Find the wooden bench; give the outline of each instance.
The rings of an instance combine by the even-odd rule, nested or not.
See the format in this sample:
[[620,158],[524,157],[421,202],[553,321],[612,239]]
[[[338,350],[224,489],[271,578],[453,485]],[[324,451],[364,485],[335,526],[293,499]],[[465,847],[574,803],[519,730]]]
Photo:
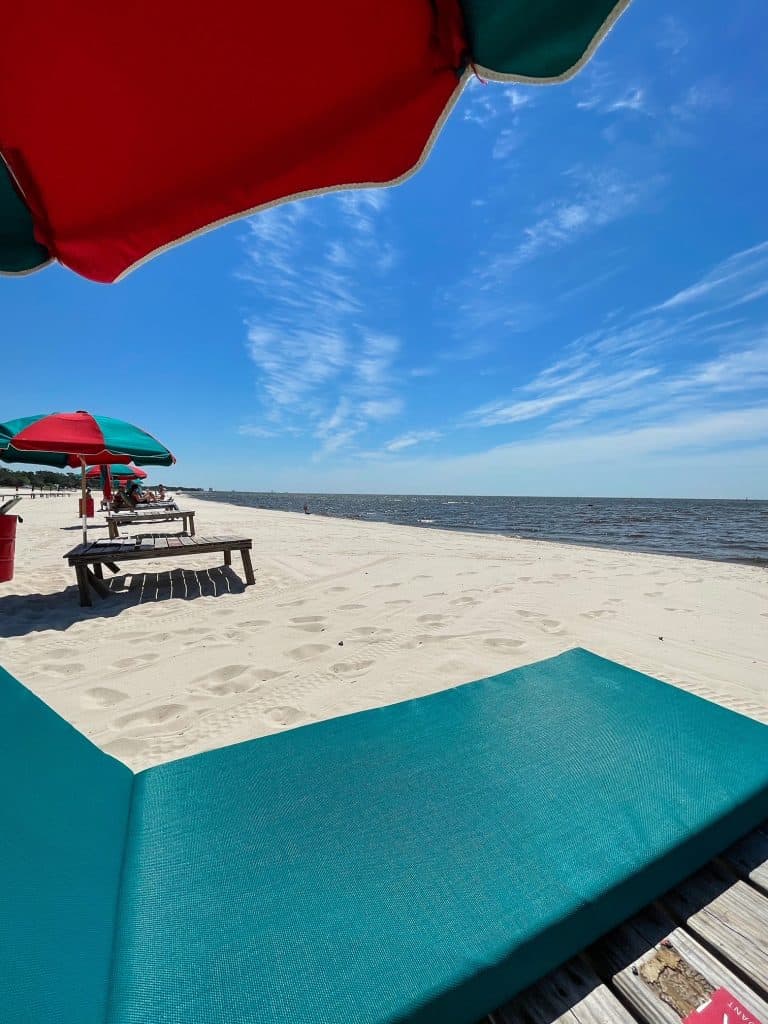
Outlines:
[[110,592],[103,582],[103,565],[107,566],[113,573],[120,572],[118,562],[198,555],[208,553],[223,552],[225,566],[230,566],[234,549],[240,551],[247,585],[256,584],[251,559],[252,539],[227,537],[194,537],[183,536],[153,536],[141,538],[126,538],[80,544],[64,555],[76,572],[81,606],[88,606],[92,604],[90,588],[103,598],[108,597]]
[[119,527],[124,526],[132,526],[136,524],[152,524],[182,520],[183,530],[192,536],[196,535],[194,523],[195,512],[190,510],[144,510],[140,511],[132,512],[128,511],[114,512],[106,515],[109,538],[113,539],[118,537]]

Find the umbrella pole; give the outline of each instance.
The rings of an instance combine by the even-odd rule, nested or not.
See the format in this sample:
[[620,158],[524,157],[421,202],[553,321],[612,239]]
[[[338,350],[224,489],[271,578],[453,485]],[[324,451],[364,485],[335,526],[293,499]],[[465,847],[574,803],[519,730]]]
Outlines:
[[82,513],[82,541],[85,545],[87,542],[86,485],[86,464],[85,460],[81,455],[80,459],[81,463],[81,493],[82,503],[81,507]]

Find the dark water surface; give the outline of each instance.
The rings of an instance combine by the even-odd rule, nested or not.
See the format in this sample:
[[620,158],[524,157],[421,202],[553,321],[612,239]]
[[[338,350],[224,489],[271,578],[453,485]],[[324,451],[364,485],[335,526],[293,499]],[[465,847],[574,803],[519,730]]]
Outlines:
[[255,508],[301,512],[306,501],[312,514],[353,519],[474,532],[505,534],[509,536],[748,563],[768,566],[768,501],[667,499],[569,498],[331,494],[296,494],[220,491],[201,493],[199,497]]

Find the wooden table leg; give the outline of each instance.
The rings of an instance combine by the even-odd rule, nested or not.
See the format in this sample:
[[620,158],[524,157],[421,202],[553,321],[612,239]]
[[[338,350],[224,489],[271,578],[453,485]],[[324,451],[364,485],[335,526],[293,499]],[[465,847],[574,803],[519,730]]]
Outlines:
[[110,520],[108,520],[108,534],[110,539],[115,539],[118,534],[118,529],[117,524]]
[[247,585],[255,585],[255,578],[251,558],[250,550],[246,548],[242,548],[241,551],[243,564]]
[[[85,570],[87,582],[96,592],[101,598],[107,598],[109,595],[109,591],[99,577],[86,566]],[[94,570],[96,567],[94,564]]]
[[118,574],[120,571],[120,567],[116,563],[110,562],[104,562],[113,574]]
[[188,517],[189,521],[189,532],[190,536],[195,536],[194,513]]
[[92,602],[88,587],[88,582],[86,574],[86,567],[81,564],[76,564],[75,569],[79,591],[80,603],[81,606],[91,606]]
[[223,553],[224,557],[224,564],[227,566],[231,566],[232,562],[232,555],[231,550],[225,549]]
[[103,569],[101,563],[93,563],[93,573],[99,580],[103,580]]

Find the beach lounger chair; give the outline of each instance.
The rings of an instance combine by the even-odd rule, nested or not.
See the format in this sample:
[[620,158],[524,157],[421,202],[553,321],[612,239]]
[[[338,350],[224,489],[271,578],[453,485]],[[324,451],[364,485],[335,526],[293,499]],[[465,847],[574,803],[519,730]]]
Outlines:
[[4,1024],[144,1024],[403,1024],[471,1024],[687,876],[766,817],[768,810],[768,727],[584,651],[574,652],[427,697],[299,728],[150,768],[137,774],[101,751],[11,677],[0,672],[0,1004]]

